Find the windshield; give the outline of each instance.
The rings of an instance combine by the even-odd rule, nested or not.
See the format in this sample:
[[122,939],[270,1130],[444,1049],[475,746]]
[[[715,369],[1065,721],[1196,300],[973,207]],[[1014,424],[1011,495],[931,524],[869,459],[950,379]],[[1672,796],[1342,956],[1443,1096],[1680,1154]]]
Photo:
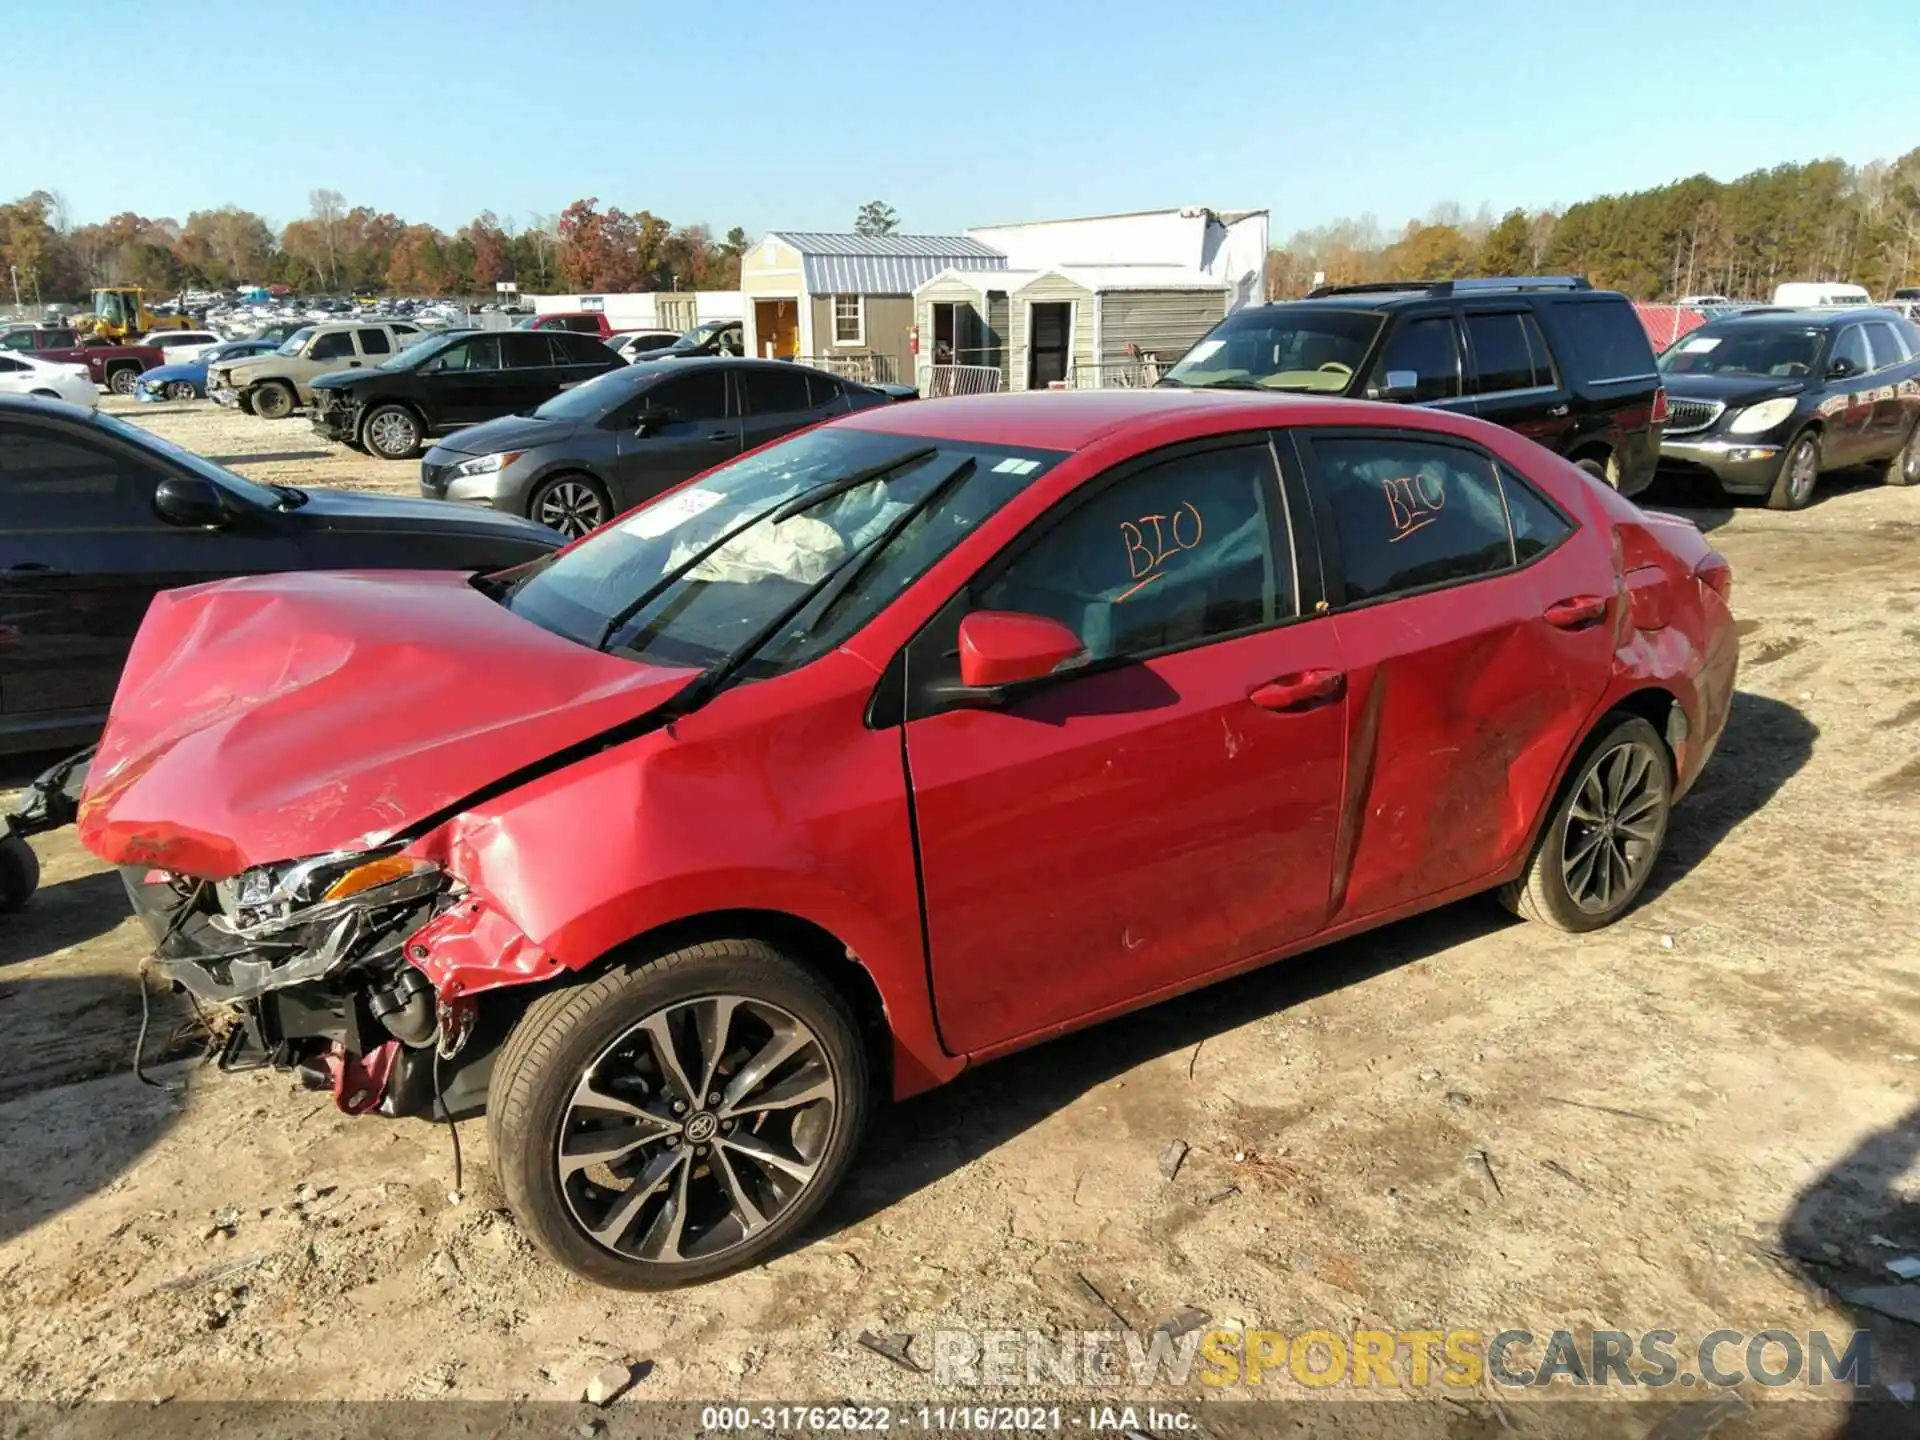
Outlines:
[[1284,305],[1245,310],[1221,322],[1168,372],[1163,383],[1202,387],[1210,385],[1334,393],[1345,390],[1363,361],[1381,325],[1382,317],[1372,310],[1321,309]]
[[401,350],[374,368],[387,371],[411,370],[451,343],[450,336],[435,334],[421,340]]
[[531,416],[545,420],[582,420],[597,419],[634,395],[656,377],[644,370],[630,368],[607,372],[589,381],[560,392],[531,410]]
[[275,353],[284,356],[292,356],[297,355],[314,333],[314,327],[308,326],[294,331],[277,349]]
[[[505,602],[516,614],[571,639],[659,665],[712,666],[840,567],[858,579],[836,594],[830,585],[764,646],[749,675],[760,676],[805,662],[852,634],[979,524],[1062,458],[1057,452],[824,427],[776,443],[664,496],[549,560],[514,589]],[[801,493],[894,461],[900,466],[775,523],[773,511]],[[745,528],[655,595],[649,591],[729,531]],[[888,539],[887,535],[914,505],[953,479],[959,483]]]
[[1822,328],[1743,328],[1706,326],[1696,330],[1660,355],[1657,364],[1660,371],[1669,374],[1704,374],[1769,378],[1795,378],[1814,374],[1824,335]]
[[728,328],[739,325],[739,321],[719,320],[698,325],[679,336],[668,348],[675,351],[684,351],[697,348]]
[[157,433],[131,425],[107,413],[95,411],[92,423],[143,449],[163,451],[176,463],[227,490],[265,507],[279,507],[283,496],[216,464]]

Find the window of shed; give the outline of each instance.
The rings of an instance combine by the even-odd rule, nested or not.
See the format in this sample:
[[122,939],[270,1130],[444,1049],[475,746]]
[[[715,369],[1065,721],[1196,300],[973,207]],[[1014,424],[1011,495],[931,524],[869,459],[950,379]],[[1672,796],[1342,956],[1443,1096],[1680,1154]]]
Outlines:
[[864,344],[862,296],[857,295],[836,295],[833,299],[834,342],[839,345],[859,345]]

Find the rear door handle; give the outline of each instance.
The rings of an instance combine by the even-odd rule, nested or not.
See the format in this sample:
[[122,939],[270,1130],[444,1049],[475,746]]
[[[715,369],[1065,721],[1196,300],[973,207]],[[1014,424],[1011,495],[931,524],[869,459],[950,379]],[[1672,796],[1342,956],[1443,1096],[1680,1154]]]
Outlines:
[[734,438],[734,434],[731,430],[721,429],[709,432],[707,439],[711,441],[727,441]]
[[1580,595],[1565,599],[1548,606],[1544,613],[1546,622],[1560,629],[1575,630],[1587,627],[1604,619],[1608,606],[1608,596]]
[[1298,712],[1337,700],[1344,695],[1346,680],[1345,672],[1329,669],[1311,669],[1279,677],[1256,687],[1248,695],[1250,702],[1261,708],[1277,712]]

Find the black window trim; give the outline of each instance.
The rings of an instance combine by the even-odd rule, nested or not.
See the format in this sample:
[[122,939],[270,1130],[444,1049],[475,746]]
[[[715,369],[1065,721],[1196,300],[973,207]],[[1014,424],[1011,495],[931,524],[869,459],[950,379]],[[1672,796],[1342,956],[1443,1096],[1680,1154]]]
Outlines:
[[[1315,425],[1293,430],[1311,497],[1313,522],[1321,549],[1325,605],[1335,615],[1428,595],[1522,572],[1558,551],[1582,529],[1580,522],[1516,466],[1471,441],[1449,434],[1379,425],[1353,426]],[[1424,443],[1462,451],[1489,466],[1506,521],[1510,560],[1505,567],[1474,575],[1454,578],[1359,601],[1344,601],[1345,579],[1344,555],[1325,486],[1320,482],[1312,445],[1315,439],[1379,439],[1399,443]],[[1523,561],[1517,558],[1517,542],[1505,486],[1508,473],[1567,527],[1557,540]]]
[[[866,709],[866,727],[875,729],[922,720],[965,706],[965,701],[925,701],[910,683],[911,653],[922,646],[945,643],[941,630],[953,628],[970,612],[972,597],[988,586],[1076,511],[1112,487],[1154,466],[1215,450],[1265,447],[1272,470],[1271,494],[1279,501],[1269,525],[1268,545],[1290,557],[1295,609],[1290,615],[1160,648],[1099,658],[1007,688],[1014,701],[1042,687],[1324,618],[1324,590],[1308,604],[1309,585],[1316,585],[1322,560],[1316,548],[1312,573],[1303,562],[1301,542],[1315,527],[1296,520],[1297,485],[1288,484],[1280,432],[1265,426],[1182,441],[1130,456],[1074,487],[987,558],[903,645],[887,666]],[[958,651],[944,649],[941,659],[954,659]]]
[[1476,307],[1462,310],[1459,315],[1460,337],[1463,347],[1463,358],[1471,375],[1462,377],[1476,384],[1479,377],[1479,366],[1467,321],[1477,316],[1495,316],[1510,315],[1531,318],[1545,348],[1549,371],[1554,382],[1544,386],[1534,385],[1491,391],[1469,390],[1462,398],[1475,401],[1561,393],[1567,389],[1565,378],[1535,307],[1517,305]]

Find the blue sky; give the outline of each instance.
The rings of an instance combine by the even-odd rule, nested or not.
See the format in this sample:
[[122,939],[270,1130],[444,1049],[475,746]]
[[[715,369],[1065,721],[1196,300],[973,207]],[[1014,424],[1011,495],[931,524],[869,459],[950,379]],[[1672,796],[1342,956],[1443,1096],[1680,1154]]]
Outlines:
[[887,199],[913,231],[1194,203],[1271,209],[1274,238],[1338,215],[1370,212],[1392,227],[1440,202],[1536,207],[1706,172],[1723,178],[1790,159],[1891,157],[1920,144],[1920,34],[1911,0],[1662,4],[1478,0],[1472,7],[1399,0],[967,0],[963,3],[754,0],[329,1],[290,10],[213,0],[183,5],[87,0],[11,7],[5,53],[7,134],[0,141],[0,201],[41,186],[60,190],[78,222],[128,209],[168,216],[229,202],[262,211],[276,226],[305,212],[312,187],[452,229],[485,207],[523,220],[583,196],[717,228],[848,229],[861,201]]

